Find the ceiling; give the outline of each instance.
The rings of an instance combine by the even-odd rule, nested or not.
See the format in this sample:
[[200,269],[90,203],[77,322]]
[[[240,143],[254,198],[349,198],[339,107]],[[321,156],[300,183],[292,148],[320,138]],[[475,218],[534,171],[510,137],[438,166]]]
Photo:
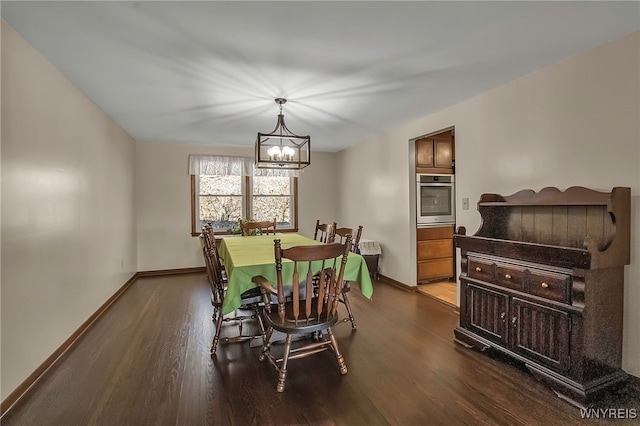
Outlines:
[[471,97],[536,70],[640,29],[640,2],[546,2],[488,2],[274,1],[155,1],[113,2],[1,1],[1,16],[136,140],[148,141],[251,146],[258,131],[269,132],[275,127],[278,108],[273,98],[285,96],[284,114],[287,125],[294,133],[311,135],[313,151],[337,151]]

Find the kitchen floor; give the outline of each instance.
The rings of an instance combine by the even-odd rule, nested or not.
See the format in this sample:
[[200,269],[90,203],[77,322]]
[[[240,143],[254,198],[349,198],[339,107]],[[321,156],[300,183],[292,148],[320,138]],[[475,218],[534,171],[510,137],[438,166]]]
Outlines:
[[453,307],[457,307],[457,287],[455,281],[442,281],[440,282],[435,282],[424,284],[418,286],[418,292],[425,295],[436,299]]

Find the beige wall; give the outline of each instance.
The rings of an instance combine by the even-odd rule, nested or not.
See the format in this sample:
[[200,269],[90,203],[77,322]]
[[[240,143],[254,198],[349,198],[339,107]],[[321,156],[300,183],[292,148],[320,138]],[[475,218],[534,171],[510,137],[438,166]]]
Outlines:
[[409,163],[409,145],[407,141],[413,135],[405,130],[399,129],[393,132],[381,135],[371,140],[340,152],[340,177],[344,180],[343,189],[340,194],[341,208],[338,222],[340,226],[352,227],[363,226],[362,239],[379,241],[384,251],[379,263],[380,273],[407,284],[412,284],[409,257],[415,249],[415,242],[412,242],[410,228],[412,207],[409,202],[414,199],[408,195],[412,193],[410,186]]
[[457,206],[465,196],[470,199],[470,210],[457,210],[457,225],[467,226],[467,234],[473,234],[481,222],[475,205],[481,194],[487,192],[510,194],[524,188],[539,190],[547,185],[562,188],[578,185],[608,191],[615,186],[628,186],[632,188],[631,264],[625,268],[624,346],[623,366],[629,373],[640,376],[640,277],[640,202],[640,31],[631,35],[546,68],[441,111],[400,127],[342,152],[340,156],[341,172],[357,179],[348,179],[342,198],[340,221],[365,225],[364,237],[379,240],[383,247],[382,273],[401,282],[416,285],[414,211],[410,139],[455,125],[456,139],[456,172]]
[[136,272],[134,196],[134,141],[119,127],[6,23],[2,21],[2,66],[1,253],[1,395],[3,400],[19,385]]
[[324,223],[329,223],[337,219],[341,208],[339,194],[341,190],[339,178],[339,166],[337,162],[338,153],[330,153],[312,152],[312,164],[302,171],[299,178],[299,233],[313,238],[317,219]]
[[[190,177],[188,173],[188,154],[243,156],[252,157],[254,153],[252,147],[242,147],[216,146],[175,143],[136,142],[136,198],[138,257],[138,271],[145,271],[204,266],[198,238],[191,237]],[[299,229],[301,233],[312,236],[316,217],[322,220],[331,220],[338,215],[338,204],[329,202],[319,196],[324,192],[337,193],[337,167],[333,160],[337,154],[313,153],[312,164],[299,174]]]

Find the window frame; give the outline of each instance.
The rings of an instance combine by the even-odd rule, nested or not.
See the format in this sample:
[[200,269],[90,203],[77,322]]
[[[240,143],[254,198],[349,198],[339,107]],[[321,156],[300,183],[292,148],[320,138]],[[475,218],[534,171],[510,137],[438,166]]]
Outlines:
[[[200,236],[201,230],[196,229],[199,219],[196,218],[199,212],[197,198],[199,195],[196,181],[197,175],[190,175],[191,191],[191,236]],[[291,175],[292,184],[292,209],[291,216],[293,221],[292,228],[282,229],[277,229],[278,232],[298,232],[298,177]],[[242,184],[243,210],[244,217],[250,217],[253,204],[253,188],[251,176],[243,176],[244,180]],[[231,235],[226,231],[215,231],[214,234],[219,235]]]

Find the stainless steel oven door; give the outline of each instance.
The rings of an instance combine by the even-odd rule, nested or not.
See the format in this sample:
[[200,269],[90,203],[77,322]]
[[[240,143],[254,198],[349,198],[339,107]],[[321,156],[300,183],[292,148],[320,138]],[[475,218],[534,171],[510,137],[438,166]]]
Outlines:
[[455,223],[455,206],[454,182],[417,182],[417,224],[434,224]]

